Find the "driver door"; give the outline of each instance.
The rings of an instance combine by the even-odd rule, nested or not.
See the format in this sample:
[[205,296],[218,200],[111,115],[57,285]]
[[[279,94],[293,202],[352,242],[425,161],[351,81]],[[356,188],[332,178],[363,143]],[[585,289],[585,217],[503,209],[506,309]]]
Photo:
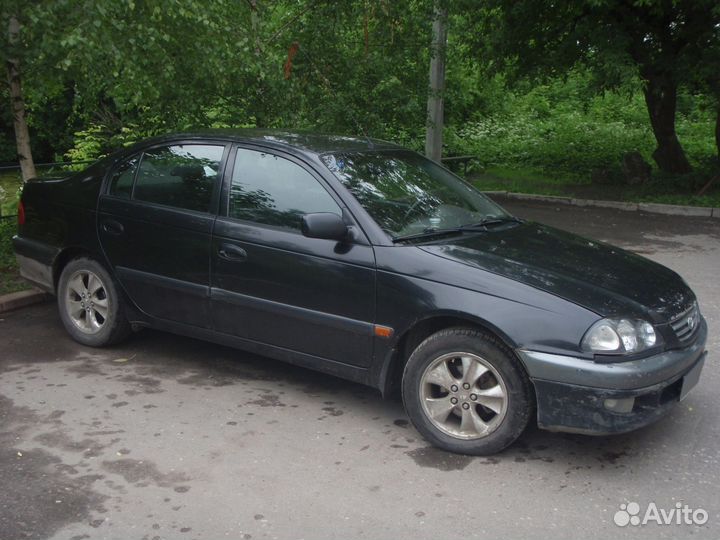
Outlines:
[[375,309],[375,252],[361,233],[352,243],[340,243],[333,240],[306,238],[300,231],[301,215],[314,212],[332,212],[347,216],[341,202],[313,169],[295,157],[258,148],[238,147],[231,158],[230,182],[213,232],[212,249],[211,303],[215,330],[325,360],[365,367],[371,363]]

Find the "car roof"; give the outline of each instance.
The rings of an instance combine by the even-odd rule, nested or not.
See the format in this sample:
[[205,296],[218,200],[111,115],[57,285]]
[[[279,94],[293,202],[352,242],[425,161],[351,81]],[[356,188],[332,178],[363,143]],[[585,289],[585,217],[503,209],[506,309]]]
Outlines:
[[253,142],[277,148],[289,148],[317,155],[334,152],[357,152],[382,149],[401,149],[402,147],[383,140],[366,137],[356,137],[333,134],[324,134],[311,132],[262,129],[212,129],[198,131],[173,133],[156,137],[143,141],[136,146],[144,146],[183,139],[218,139],[239,142]]

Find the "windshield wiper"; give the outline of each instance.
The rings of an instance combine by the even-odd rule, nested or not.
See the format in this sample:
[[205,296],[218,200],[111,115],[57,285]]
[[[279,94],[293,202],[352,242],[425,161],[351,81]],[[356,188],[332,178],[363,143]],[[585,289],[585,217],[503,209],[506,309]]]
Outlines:
[[505,216],[503,217],[493,217],[484,219],[476,223],[463,225],[458,227],[444,228],[426,228],[423,232],[395,237],[392,240],[393,243],[407,241],[427,239],[454,234],[461,234],[471,232],[486,231],[488,226],[492,226],[510,222],[519,223],[524,223],[524,220],[513,216]]
[[392,242],[395,243],[406,241],[426,239],[453,234],[462,234],[469,231],[471,229],[465,229],[461,227],[456,227],[452,228],[444,228],[440,229],[430,228],[424,230],[423,232],[399,236],[392,238]]
[[465,230],[487,229],[488,226],[500,225],[501,224],[513,222],[516,223],[524,223],[524,220],[521,219],[514,216],[504,216],[500,217],[492,217],[486,218],[476,223],[464,225],[459,228]]

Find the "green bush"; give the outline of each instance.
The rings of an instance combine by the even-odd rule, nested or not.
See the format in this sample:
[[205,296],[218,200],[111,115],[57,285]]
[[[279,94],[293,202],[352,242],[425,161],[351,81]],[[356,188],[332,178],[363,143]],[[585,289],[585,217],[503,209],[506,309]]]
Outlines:
[[4,219],[0,219],[0,271],[15,266],[15,258],[12,243],[12,236],[17,232],[17,225],[15,219],[6,218]]
[[[503,167],[530,168],[547,173],[573,177],[580,183],[589,182],[593,170],[600,169],[618,172],[623,154],[633,151],[640,152],[647,161],[654,165],[652,158],[655,142],[650,126],[643,97],[638,88],[619,93],[591,94],[582,74],[573,74],[568,79],[535,86],[523,91],[506,91],[505,100],[472,121],[445,129],[446,154],[476,154],[484,168]],[[681,98],[677,121],[677,132],[692,165],[698,169],[701,177],[708,177],[708,168],[716,155],[713,133],[714,117],[709,107],[705,107],[700,99]]]
[[[74,133],[74,145],[64,154],[64,158],[73,162],[82,162],[93,161],[121,148],[129,146],[138,141],[148,137],[162,133],[162,128],[142,128],[136,125],[125,126],[116,131],[99,124],[92,124],[86,129]],[[77,168],[82,168],[87,165],[81,165]]]
[[534,166],[549,172],[555,171],[569,173],[580,178],[588,178],[593,169],[618,165],[623,154],[631,150],[637,150],[648,159],[653,149],[648,131],[645,127],[631,126],[616,121],[599,123],[584,117],[577,112],[554,114],[549,120],[522,114],[506,117],[491,117],[458,129],[454,139],[464,153],[476,154],[485,166]]
[[17,204],[19,199],[20,189],[22,182],[18,172],[14,171],[3,171],[0,175],[0,216],[14,216],[17,211]]
[[15,219],[0,219],[0,295],[28,289],[30,286],[19,274],[12,246],[12,237],[16,232],[17,228]]

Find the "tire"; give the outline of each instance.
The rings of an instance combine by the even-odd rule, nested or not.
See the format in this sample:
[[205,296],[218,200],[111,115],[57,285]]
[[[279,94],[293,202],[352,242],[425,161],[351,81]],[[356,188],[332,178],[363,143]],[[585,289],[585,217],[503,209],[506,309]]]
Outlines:
[[64,268],[58,281],[57,296],[59,314],[65,328],[74,340],[84,345],[95,347],[100,347],[116,344],[129,335],[131,328],[124,311],[124,300],[115,281],[105,268],[96,260],[84,257],[71,260]]
[[450,328],[436,333],[424,340],[411,354],[405,366],[402,379],[402,396],[406,411],[416,429],[432,444],[450,452],[472,455],[491,455],[501,451],[513,443],[524,431],[534,410],[532,386],[520,362],[509,348],[491,334],[470,328]]

